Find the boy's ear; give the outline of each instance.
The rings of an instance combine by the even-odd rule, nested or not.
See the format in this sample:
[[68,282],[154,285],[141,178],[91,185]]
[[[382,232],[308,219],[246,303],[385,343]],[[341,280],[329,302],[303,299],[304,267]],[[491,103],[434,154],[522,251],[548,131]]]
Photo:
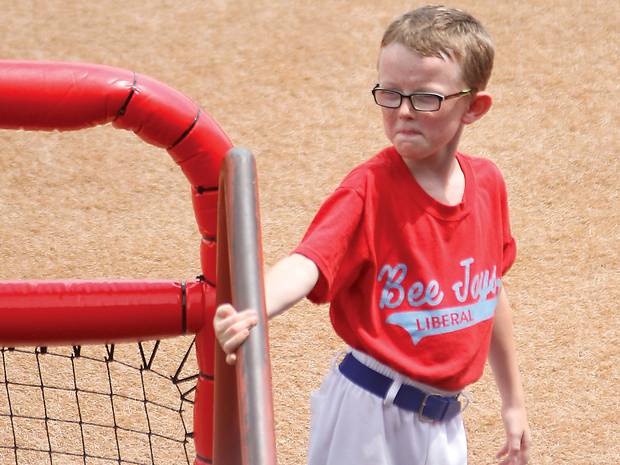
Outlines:
[[470,103],[468,111],[463,115],[462,122],[465,124],[470,124],[478,120],[488,112],[492,105],[492,98],[490,94],[486,92],[479,92],[474,94],[472,99]]

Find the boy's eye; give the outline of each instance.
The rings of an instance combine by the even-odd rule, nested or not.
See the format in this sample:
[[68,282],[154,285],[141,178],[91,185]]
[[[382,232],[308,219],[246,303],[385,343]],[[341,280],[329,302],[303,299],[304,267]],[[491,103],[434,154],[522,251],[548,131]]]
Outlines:
[[397,92],[386,90],[378,90],[376,93],[376,97],[378,101],[382,104],[393,105],[398,105],[401,99],[401,95]]
[[440,100],[436,95],[417,94],[413,96],[416,108],[423,110],[433,110],[437,108]]

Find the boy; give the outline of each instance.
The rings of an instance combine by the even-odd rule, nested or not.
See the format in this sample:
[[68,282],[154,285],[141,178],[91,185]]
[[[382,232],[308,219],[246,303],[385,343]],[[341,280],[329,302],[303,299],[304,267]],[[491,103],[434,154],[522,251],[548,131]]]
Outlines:
[[[459,153],[457,147],[464,126],[479,120],[489,109],[493,99],[484,90],[491,74],[494,52],[492,41],[478,21],[463,11],[432,6],[416,9],[396,19],[384,33],[378,63],[378,81],[371,93],[381,108],[385,133],[392,145],[352,171],[321,207],[298,248],[271,269],[265,279],[267,310],[270,319],[306,296],[315,303],[330,302],[330,315],[335,331],[352,348],[313,395],[309,464],[314,465],[460,465],[468,463],[460,392],[480,377],[488,355],[502,400],[502,416],[508,438],[498,456],[502,464],[526,464],[530,440],[512,333],[511,311],[501,279],[515,260],[515,242],[510,232],[505,185],[500,172],[491,162]],[[221,305],[216,312],[213,326],[230,364],[236,361],[235,351],[258,320],[255,311],[236,312],[230,305]]]

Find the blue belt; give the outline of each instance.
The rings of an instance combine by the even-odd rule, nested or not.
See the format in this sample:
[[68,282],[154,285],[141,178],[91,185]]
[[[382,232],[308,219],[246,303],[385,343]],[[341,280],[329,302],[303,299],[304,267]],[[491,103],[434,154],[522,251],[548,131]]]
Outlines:
[[[393,400],[393,404],[403,409],[418,413],[422,418],[435,421],[443,421],[451,419],[460,413],[462,409],[458,396],[443,396],[427,393],[412,385],[402,384]],[[344,376],[357,385],[370,392],[384,399],[394,380],[370,368],[355,358],[352,354],[348,353],[340,364],[339,369]]]

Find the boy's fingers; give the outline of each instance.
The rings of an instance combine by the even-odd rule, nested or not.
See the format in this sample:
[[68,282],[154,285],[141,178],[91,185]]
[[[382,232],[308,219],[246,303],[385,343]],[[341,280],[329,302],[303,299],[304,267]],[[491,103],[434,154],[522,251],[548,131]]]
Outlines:
[[526,441],[520,441],[516,441],[506,442],[502,449],[497,453],[496,458],[503,459],[500,463],[500,465],[523,465],[527,464],[529,460],[528,445]]
[[529,461],[529,439],[527,431],[523,436],[519,442],[519,448],[517,456],[517,463],[520,465],[526,465]]
[[222,349],[226,355],[226,363],[230,365],[235,365],[237,358],[235,352],[246,339],[249,335],[250,329],[258,323],[258,314],[255,310],[249,309],[241,312],[237,312],[234,307],[228,304],[223,304],[216,309],[213,324],[216,337]]
[[220,321],[235,317],[240,318],[246,318],[248,315],[257,316],[257,311],[253,309],[248,309],[241,311],[237,311],[232,305],[228,304],[224,304],[219,306],[216,310],[215,315],[215,319]]
[[229,304],[224,304],[219,306],[216,310],[215,314],[215,318],[221,320],[229,317],[237,313],[233,306]]
[[257,324],[258,320],[257,316],[250,313],[243,312],[228,318],[222,324],[216,332],[217,336],[223,343],[233,338],[240,333],[248,330]]
[[217,334],[219,332],[221,327],[225,325],[225,321],[236,313],[236,310],[230,305],[225,304],[218,307],[216,310],[213,321],[213,325]]
[[[213,324],[215,332],[218,337],[225,334],[228,330],[234,326],[233,330],[247,325],[248,324],[257,324],[258,316],[255,310],[249,310],[238,312],[230,305],[224,305],[217,308]],[[241,321],[241,326],[238,325]]]
[[246,340],[249,335],[249,328],[245,328],[240,330],[233,335],[225,339],[221,345],[225,353],[230,354],[237,350],[240,345]]
[[505,443],[501,450],[496,454],[496,458],[498,458],[498,459],[502,457],[508,453],[509,449],[508,443]]
[[231,335],[242,330],[253,326],[257,324],[258,320],[257,314],[251,311],[241,312],[230,317],[226,319],[223,325],[223,334],[226,335],[230,334]]

